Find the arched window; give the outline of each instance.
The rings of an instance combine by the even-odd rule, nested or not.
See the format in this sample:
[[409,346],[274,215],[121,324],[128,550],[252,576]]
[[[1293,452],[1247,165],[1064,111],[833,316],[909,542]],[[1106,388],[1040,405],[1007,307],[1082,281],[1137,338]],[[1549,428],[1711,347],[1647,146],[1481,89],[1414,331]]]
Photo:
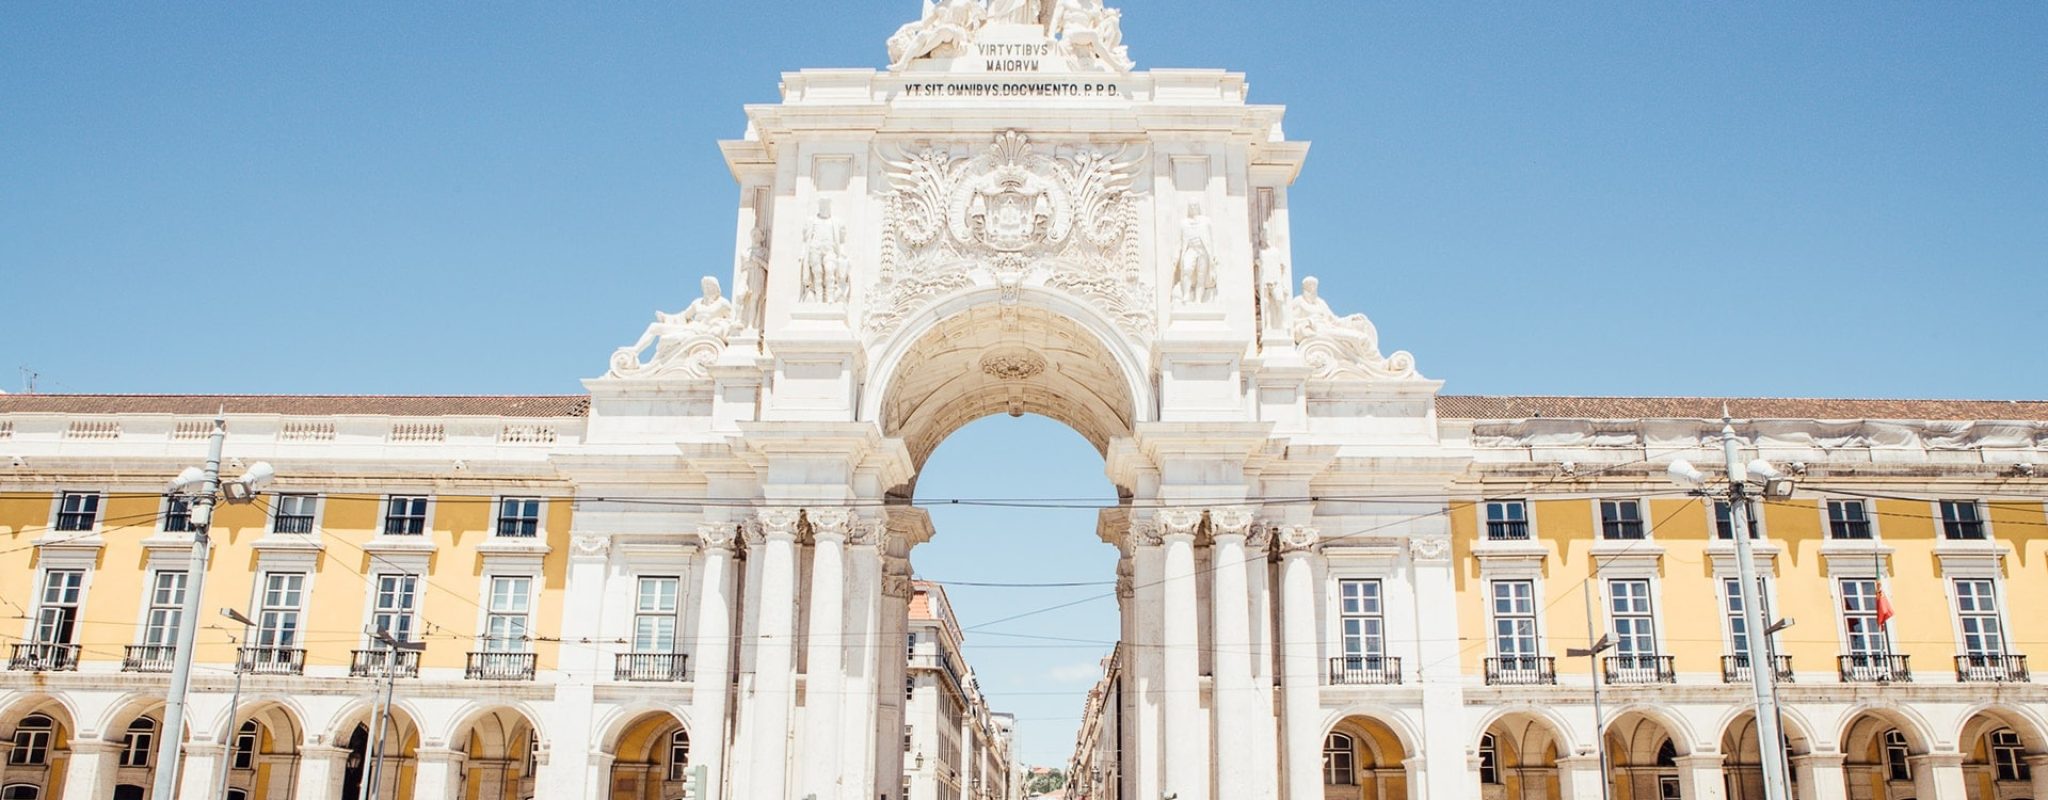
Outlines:
[[1326,785],[1356,785],[1355,755],[1354,742],[1350,736],[1339,733],[1332,733],[1326,740],[1323,757]]
[[1674,743],[1670,739],[1666,739],[1660,745],[1656,755],[1655,763],[1657,767],[1675,768],[1677,756]]
[[1907,740],[1903,733],[1896,729],[1889,729],[1883,735],[1883,759],[1889,781],[1908,782],[1912,780],[1911,766],[1909,762],[1910,750]]
[[259,724],[253,720],[245,722],[240,728],[233,743],[232,767],[237,770],[250,770],[255,768],[254,757],[258,746]]
[[1496,739],[1493,734],[1489,733],[1482,736],[1478,750],[1480,779],[1483,784],[1492,785],[1498,785],[1502,783],[1498,766],[1498,755]]
[[669,737],[669,759],[668,780],[673,781],[686,780],[689,763],[690,742],[687,730],[678,729]]
[[40,790],[37,786],[25,784],[12,784],[0,789],[0,800],[38,800],[40,796]]
[[18,766],[39,766],[47,764],[53,734],[54,722],[50,717],[40,714],[33,714],[26,717],[17,725],[13,740],[13,747],[9,754],[8,764]]
[[119,757],[119,765],[123,767],[145,767],[149,765],[154,745],[156,722],[148,717],[140,717],[131,723],[126,732],[121,753]]
[[2010,729],[2001,729],[1991,733],[1989,737],[1989,747],[1992,760],[1999,781],[2031,781],[2030,769],[2025,760],[2025,748],[2017,733]]

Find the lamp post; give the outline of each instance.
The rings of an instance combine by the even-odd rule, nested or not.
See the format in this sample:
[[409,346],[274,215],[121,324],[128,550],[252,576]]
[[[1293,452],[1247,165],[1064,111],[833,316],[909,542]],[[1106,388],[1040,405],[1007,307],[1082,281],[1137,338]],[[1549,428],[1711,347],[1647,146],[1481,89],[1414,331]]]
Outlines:
[[199,491],[193,498],[189,517],[194,537],[188,565],[186,590],[177,637],[173,671],[167,687],[163,731],[158,750],[152,797],[167,798],[175,797],[175,786],[181,764],[183,732],[200,609],[210,545],[210,525],[219,494],[225,489],[229,502],[248,502],[275,474],[268,462],[254,462],[240,480],[223,484],[219,472],[226,429],[224,415],[216,415],[204,467],[188,467],[169,483],[166,491],[177,494],[198,485]]
[[386,723],[389,717],[395,686],[397,654],[401,651],[419,652],[424,650],[424,643],[399,640],[391,635],[387,629],[375,630],[375,638],[386,646],[385,673],[385,692],[380,711],[373,703],[373,711],[376,715],[369,764],[363,772],[362,783],[358,796],[370,800],[375,800],[381,792],[381,772]]
[[[236,732],[236,724],[243,673],[241,660],[238,652],[233,666],[234,680],[225,736],[229,745],[223,752],[217,774],[215,795],[225,800]],[[230,608],[221,608],[221,614],[243,626],[244,633],[238,643],[248,641],[248,630],[256,624],[237,610]]]
[[1740,458],[1735,431],[1725,413],[1721,439],[1729,484],[1722,494],[1706,489],[1706,476],[1685,460],[1674,460],[1666,471],[1673,482],[1699,496],[1727,499],[1730,509],[1730,532],[1735,544],[1739,589],[1743,610],[1745,637],[1745,658],[1749,664],[1756,705],[1755,712],[1759,737],[1759,752],[1766,800],[1789,800],[1784,753],[1775,683],[1775,665],[1767,639],[1784,625],[1766,626],[1750,534],[1756,493],[1772,498],[1790,497],[1794,484],[1761,457],[1744,465]]
[[[1611,637],[1603,633],[1586,648],[1566,648],[1567,657],[1585,657],[1589,659],[1589,668],[1592,681],[1592,702],[1595,719],[1594,729],[1596,753],[1600,775],[1599,782],[1602,799],[1609,797],[1609,767],[1605,751],[1604,722],[1600,690],[1602,681],[1599,668],[1599,654],[1614,647]],[[1590,580],[1585,591],[1589,638],[1593,632],[1594,622],[1591,595],[1595,584]]]

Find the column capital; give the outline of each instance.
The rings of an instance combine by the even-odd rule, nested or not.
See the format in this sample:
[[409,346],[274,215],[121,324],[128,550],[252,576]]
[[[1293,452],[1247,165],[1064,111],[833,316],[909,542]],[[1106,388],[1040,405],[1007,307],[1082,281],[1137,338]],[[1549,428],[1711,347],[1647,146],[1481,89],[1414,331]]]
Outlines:
[[572,534],[570,546],[570,554],[572,558],[594,560],[603,560],[608,557],[612,541],[607,535],[580,533]]
[[75,738],[69,741],[69,750],[74,755],[103,755],[116,753],[121,748],[120,744],[95,738]]
[[741,524],[731,522],[705,522],[698,525],[697,534],[703,547],[708,550],[732,551],[740,534]]
[[304,745],[299,748],[300,757],[305,759],[330,761],[343,760],[349,755],[350,751],[345,748],[328,745]]
[[1408,539],[1411,557],[1416,563],[1442,563],[1450,560],[1452,546],[1449,536],[1419,536]]
[[1255,508],[1248,505],[1231,505],[1211,508],[1209,514],[1212,537],[1234,536],[1241,537],[1246,536],[1256,518]]
[[1720,769],[1725,761],[1725,756],[1718,753],[1696,753],[1691,755],[1678,756],[1675,760],[1676,765],[1682,769]]
[[1163,544],[1164,529],[1157,521],[1150,519],[1140,519],[1130,522],[1128,540],[1132,549],[1143,547],[1156,547]]
[[1966,759],[1965,754],[1958,752],[1933,752],[1908,757],[1908,762],[1915,767],[1941,768],[1948,767],[1960,768]]
[[1305,555],[1314,553],[1319,549],[1320,533],[1316,527],[1309,525],[1284,525],[1277,527],[1275,534],[1283,555]]
[[1838,752],[1794,754],[1791,758],[1792,765],[1808,767],[1815,769],[1829,769],[1840,768],[1846,761],[1846,755]]
[[887,549],[890,534],[886,519],[870,519],[855,517],[849,525],[847,543],[854,546],[874,546]]
[[416,756],[419,761],[430,763],[460,763],[467,760],[467,753],[461,750],[445,747],[435,747],[423,746],[416,749]]
[[1200,509],[1190,508],[1165,508],[1156,512],[1154,519],[1160,529],[1160,539],[1185,537],[1192,540],[1203,518],[1203,513]]
[[809,524],[809,531],[814,542],[829,541],[843,544],[848,537],[852,515],[848,510],[841,508],[827,508],[829,509],[807,510],[803,512]]
[[[208,741],[187,741],[181,746],[187,757],[219,757],[225,753],[226,747],[220,743]],[[0,753],[4,751],[11,743],[0,744]]]
[[801,512],[793,509],[781,508],[760,509],[757,516],[758,524],[749,528],[747,532],[749,544],[758,544],[768,540],[795,541],[797,525]]

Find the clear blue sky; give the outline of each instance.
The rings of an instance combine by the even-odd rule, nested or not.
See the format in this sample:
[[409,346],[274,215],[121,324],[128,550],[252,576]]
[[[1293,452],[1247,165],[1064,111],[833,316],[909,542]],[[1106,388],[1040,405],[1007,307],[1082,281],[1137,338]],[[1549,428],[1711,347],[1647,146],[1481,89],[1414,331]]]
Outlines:
[[[1461,392],[2048,398],[2037,327],[2048,277],[2048,5],[2013,3],[1417,4],[1127,0],[1125,36],[1141,66],[1224,67],[1248,73],[1255,101],[1289,105],[1288,132],[1315,145],[1292,199],[1297,272],[1320,275],[1333,306],[1372,315],[1388,347],[1414,351],[1422,371]],[[0,14],[0,336],[0,386],[18,391],[17,365],[39,370],[46,391],[571,392],[639,331],[656,305],[679,309],[701,274],[727,275],[735,193],[714,142],[742,133],[741,103],[774,101],[778,71],[808,66],[879,66],[887,33],[917,12],[917,0],[653,4],[10,4]],[[974,425],[941,448],[919,490],[925,497],[1109,492],[1088,446],[1046,421],[999,418]],[[1108,581],[1112,555],[1094,540],[1091,514],[941,515],[942,537],[916,559],[923,574],[957,580],[1031,574]],[[1102,650],[996,648],[1025,641],[973,635],[988,689],[1027,720],[1074,714],[1082,684],[1060,681]],[[1000,629],[1113,640],[1111,604],[1101,601]],[[955,592],[967,624],[1049,601],[1045,590]],[[1024,756],[1039,763],[1063,759],[1072,723],[1025,724]]]

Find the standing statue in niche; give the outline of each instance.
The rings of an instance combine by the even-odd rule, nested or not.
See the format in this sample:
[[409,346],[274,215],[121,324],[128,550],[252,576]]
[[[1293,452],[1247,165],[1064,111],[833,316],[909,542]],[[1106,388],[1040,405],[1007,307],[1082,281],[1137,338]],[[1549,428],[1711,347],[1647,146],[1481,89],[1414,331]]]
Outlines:
[[[611,376],[620,377],[644,374],[651,375],[675,371],[701,376],[704,367],[714,361],[738,326],[738,317],[734,304],[723,296],[716,277],[705,276],[701,282],[702,296],[679,314],[656,313],[656,318],[633,345],[620,348],[611,359]],[[640,354],[651,345],[655,346],[652,357],[647,362],[640,362]]]
[[961,51],[971,42],[974,33],[984,22],[984,8],[980,0],[926,0],[921,18],[900,27],[886,42],[892,69],[901,69],[913,60],[929,55],[951,56]]
[[801,270],[801,285],[800,300],[806,302],[839,302],[845,299],[845,286],[848,281],[845,247],[846,233],[844,226],[832,217],[830,200],[819,200],[817,208],[817,216],[806,222],[803,235],[804,251]]
[[1217,287],[1215,269],[1215,252],[1212,222],[1202,213],[1200,203],[1189,203],[1187,218],[1180,223],[1180,241],[1174,276],[1174,300],[1186,303],[1208,303],[1214,301]]
[[764,230],[756,226],[750,233],[751,242],[748,250],[742,258],[737,271],[742,282],[738,296],[739,325],[742,330],[758,330],[763,323],[769,262],[769,254]]
[[1288,321],[1289,292],[1292,282],[1290,267],[1285,258],[1285,247],[1281,234],[1268,232],[1264,237],[1265,241],[1259,249],[1255,270],[1259,284],[1259,299],[1263,325],[1266,330],[1286,330]]

